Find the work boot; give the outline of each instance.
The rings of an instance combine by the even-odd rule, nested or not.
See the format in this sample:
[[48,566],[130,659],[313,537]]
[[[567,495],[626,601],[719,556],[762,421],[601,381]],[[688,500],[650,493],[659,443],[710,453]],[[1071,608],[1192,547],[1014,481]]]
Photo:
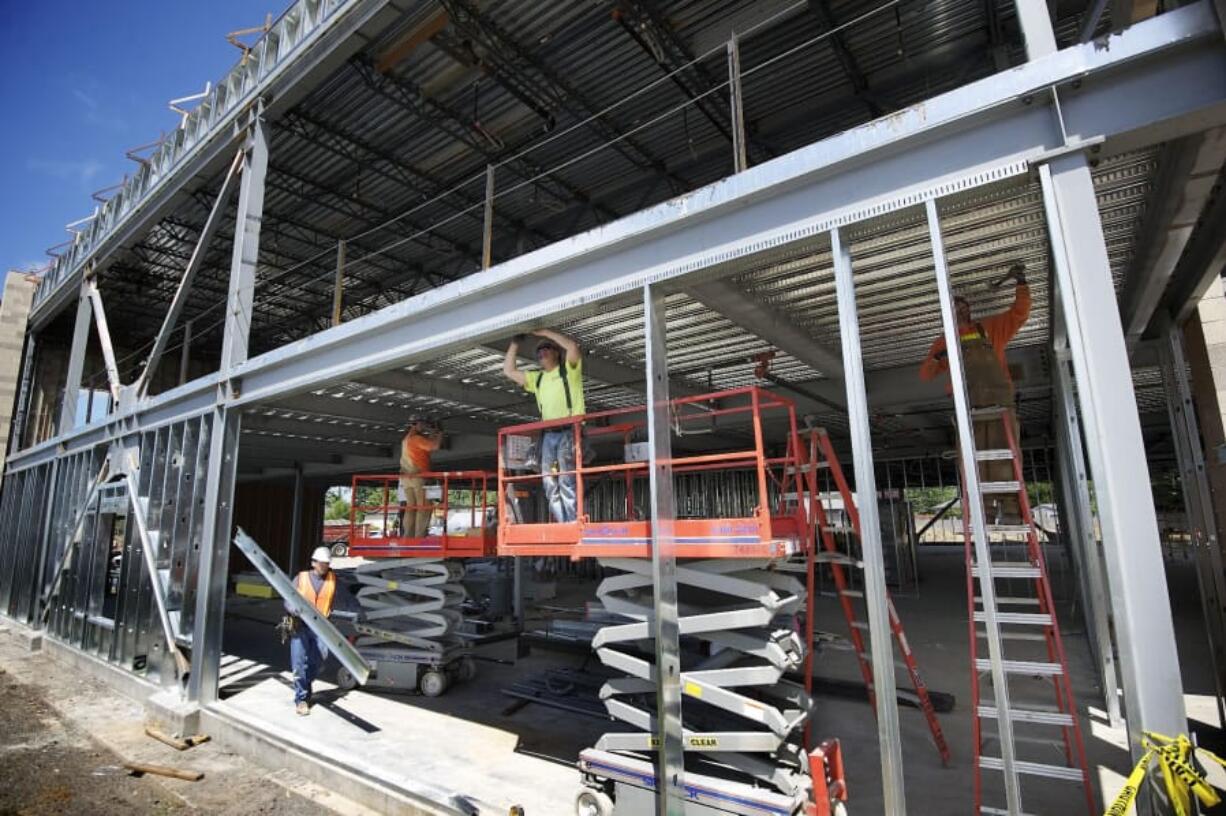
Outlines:
[[309,704],[305,701],[296,703],[296,713],[301,716],[309,715],[310,711]]

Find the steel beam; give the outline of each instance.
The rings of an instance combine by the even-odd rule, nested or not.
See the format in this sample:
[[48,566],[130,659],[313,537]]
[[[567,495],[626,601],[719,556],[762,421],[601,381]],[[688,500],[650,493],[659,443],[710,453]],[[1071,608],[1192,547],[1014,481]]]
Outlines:
[[1219,172],[1226,160],[1226,129],[1217,128],[1206,132],[1178,139],[1163,146],[1157,161],[1158,180],[1147,204],[1144,223],[1138,231],[1138,244],[1125,275],[1120,301],[1130,352],[1152,326],[1156,314],[1165,317],[1158,308],[1208,201],[1212,201]]
[[300,464],[295,464],[294,472],[288,564],[286,570],[287,574],[293,574],[301,563],[302,539],[302,528],[301,519],[303,507],[304,481],[303,471]]
[[[1122,723],[1119,696],[1119,685],[1114,646],[1108,616],[1108,597],[1089,489],[1088,473],[1084,459],[1082,430],[1074,400],[1072,378],[1069,369],[1067,343],[1062,337],[1055,362],[1056,376],[1053,382],[1053,397],[1055,412],[1058,471],[1064,506],[1063,517],[1067,522],[1063,530],[1070,551],[1077,566],[1082,590],[1088,640],[1098,668],[1108,720],[1114,728]],[[1063,316],[1053,309],[1054,320],[1062,322]]]
[[1135,760],[1139,758],[1143,730],[1180,734],[1186,726],[1181,679],[1166,581],[1140,423],[1118,310],[1101,308],[1114,300],[1115,293],[1089,166],[1083,154],[1070,154],[1039,167],[1056,276],[1072,359],[1103,535],[1115,629],[1119,648],[1130,748]]
[[1204,615],[1209,657],[1213,670],[1220,721],[1226,722],[1226,587],[1226,571],[1223,566],[1222,548],[1202,446],[1202,439],[1189,379],[1182,329],[1171,327],[1163,339],[1160,355],[1161,365],[1186,514],[1193,540],[1202,609]]
[[228,586],[230,534],[232,523],[234,486],[237,468],[241,413],[219,405],[213,410],[210,422],[209,456],[204,487],[204,507],[196,576],[196,600],[189,679],[187,689],[187,700],[204,705],[217,700],[225,611],[225,598]]
[[962,350],[951,282],[946,260],[936,199],[929,199],[925,204],[935,271],[957,427],[959,462],[964,494],[964,512],[969,513],[974,544],[974,558],[979,577],[978,587],[991,667],[993,704],[1002,715],[997,718],[997,732],[1008,812],[1013,816],[1023,814],[1009,699],[1010,695],[996,597],[995,575],[983,499],[969,394],[962,362]]
[[83,371],[89,335],[92,323],[92,305],[86,289],[83,285],[79,297],[68,362],[66,383],[63,394],[57,437],[73,432],[76,425],[77,403],[81,388]]
[[[747,257],[779,241],[805,239],[842,219],[911,201],[925,189],[947,188],[959,178],[1014,162],[1041,158],[1065,145],[1065,133],[1135,145],[1226,119],[1226,57],[1212,10],[1203,1],[1134,26],[1103,44],[1070,47],[1048,57],[926,101],[920,105],[760,165],[691,194],[527,254],[266,355],[244,367],[244,399],[257,400],[275,392],[300,389],[500,337],[526,322],[549,319],[651,281],[662,282],[717,263]],[[1062,95],[1063,132],[1052,108],[1016,100],[1040,98],[1053,84],[1082,83]]]
[[264,122],[257,115],[248,132],[248,141],[245,145],[238,205],[235,222],[235,235],[226,307],[226,319],[222,347],[220,370],[223,376],[230,376],[236,367],[247,361],[249,337],[253,314],[255,280],[258,257],[268,155]]
[[678,611],[675,528],[676,510],[673,491],[671,420],[667,350],[665,293],[649,286],[643,288],[646,343],[649,461],[649,485],[651,493],[653,612],[652,627],[655,648],[656,736],[659,742],[656,765],[656,813],[660,816],[683,816],[685,809],[683,729],[681,715],[681,674]]
[[[88,276],[84,285],[86,292],[92,305],[93,317],[106,372],[109,389],[115,407],[117,407],[123,385],[120,379],[110,332],[101,295],[97,287],[96,281],[93,276]],[[91,418],[87,416],[87,422]]]
[[194,320],[187,320],[184,325],[184,336],[181,344],[180,357],[180,367],[178,383],[181,387],[189,380],[191,347],[193,336]]
[[847,412],[852,442],[857,507],[860,519],[860,539],[864,570],[864,590],[868,616],[881,764],[884,811],[893,816],[905,816],[906,804],[895,678],[894,650],[890,622],[869,414],[860,346],[859,321],[851,254],[836,226],[830,233],[844,363]]
[[688,293],[712,310],[720,313],[739,326],[800,361],[826,377],[840,379],[844,375],[840,351],[826,346],[799,327],[786,315],[773,307],[762,303],[747,292],[726,280],[716,280],[689,287]]
[[346,241],[340,240],[337,244],[337,255],[333,297],[331,325],[336,326],[342,323],[342,315],[346,253]]
[[1029,60],[1035,60],[1049,55],[1057,50],[1052,22],[1047,3],[1042,0],[1015,0],[1015,8]]

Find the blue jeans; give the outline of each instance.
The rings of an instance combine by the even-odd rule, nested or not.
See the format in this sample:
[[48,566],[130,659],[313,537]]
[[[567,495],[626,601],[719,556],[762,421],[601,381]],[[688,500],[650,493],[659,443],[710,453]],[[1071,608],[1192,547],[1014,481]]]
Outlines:
[[294,682],[294,702],[299,703],[309,701],[313,682],[317,678],[328,655],[327,647],[306,625],[300,622],[298,631],[290,638],[290,656]]
[[558,471],[575,470],[574,428],[567,427],[563,429],[549,430],[541,434],[539,458],[545,494],[553,520],[557,523],[572,522],[576,520],[576,479],[574,475],[551,475]]

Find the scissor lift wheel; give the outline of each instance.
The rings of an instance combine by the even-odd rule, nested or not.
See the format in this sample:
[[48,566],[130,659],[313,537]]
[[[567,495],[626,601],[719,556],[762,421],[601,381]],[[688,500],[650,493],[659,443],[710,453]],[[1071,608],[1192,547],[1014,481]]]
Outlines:
[[420,682],[420,689],[422,694],[428,697],[438,697],[444,692],[447,686],[447,679],[445,673],[434,670],[428,670],[422,676]]
[[614,804],[611,798],[602,791],[584,787],[576,794],[575,810],[576,816],[612,816],[614,809]]
[[344,691],[350,691],[357,687],[357,681],[349,671],[342,666],[337,670],[336,679],[337,686]]

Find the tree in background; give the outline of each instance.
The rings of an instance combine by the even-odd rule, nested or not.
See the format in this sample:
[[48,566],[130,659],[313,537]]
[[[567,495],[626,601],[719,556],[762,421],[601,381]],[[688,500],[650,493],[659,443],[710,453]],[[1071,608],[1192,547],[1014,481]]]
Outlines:
[[342,494],[338,488],[333,488],[328,490],[325,496],[325,511],[324,516],[325,520],[348,520],[350,516],[350,504]]

